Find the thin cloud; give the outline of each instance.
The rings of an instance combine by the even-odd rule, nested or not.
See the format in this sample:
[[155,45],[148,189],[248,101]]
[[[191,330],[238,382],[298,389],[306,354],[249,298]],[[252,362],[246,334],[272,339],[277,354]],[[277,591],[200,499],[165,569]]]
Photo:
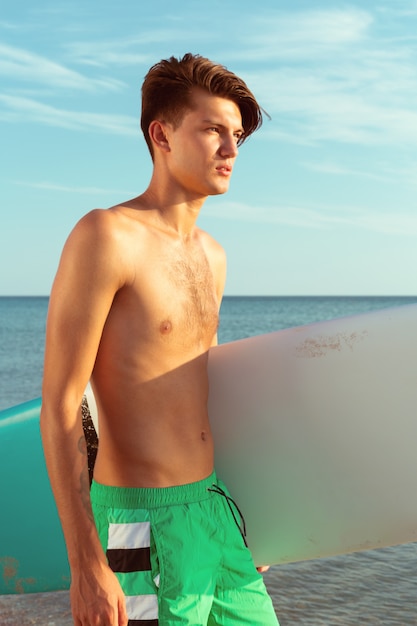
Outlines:
[[264,135],[274,137],[274,133],[285,133],[299,142],[301,138],[306,142],[332,140],[342,142],[375,145],[394,142],[415,143],[417,139],[417,71],[413,60],[397,53],[384,61],[375,58],[375,54],[364,54],[359,68],[357,58],[336,68],[330,62],[327,66],[282,67],[251,73],[245,77],[265,108],[272,116],[273,122],[265,127]]
[[80,90],[90,92],[104,89],[113,91],[118,90],[124,85],[120,80],[112,78],[90,78],[68,68],[45,57],[27,50],[3,44],[0,44],[0,75],[11,78],[15,81],[23,81],[27,83]]
[[254,207],[243,203],[224,201],[226,202],[217,202],[210,206],[210,211],[208,217],[214,217],[224,219],[229,219],[235,221],[246,221],[259,223],[278,224],[296,227],[314,229],[318,229],[329,228],[330,222],[334,222],[334,217],[329,217],[316,210],[306,208],[290,206],[276,206],[266,207],[258,206]]
[[395,2],[395,7],[387,5],[388,6],[380,6],[376,9],[380,12],[392,15],[392,17],[396,18],[401,17],[407,17],[417,15],[417,0],[405,0],[401,6],[399,1]]
[[417,57],[416,48],[407,40],[393,37],[386,39],[383,18],[376,10],[372,13],[354,8],[342,10],[312,10],[290,14],[282,11],[266,16],[254,17],[251,30],[257,34],[248,36],[246,27],[241,34],[245,44],[228,56],[246,67],[242,74],[264,107],[272,116],[272,123],[264,126],[262,137],[307,144],[326,141],[367,145],[375,145],[399,143],[414,144],[417,140]]
[[402,167],[388,167],[386,164],[377,162],[372,164],[376,172],[369,169],[361,169],[349,167],[340,163],[327,161],[328,162],[302,162],[301,165],[307,169],[320,173],[333,176],[344,176],[364,178],[380,182],[392,184],[412,185],[413,186],[417,185],[417,163],[409,163]]
[[[294,14],[289,12],[268,10],[263,16],[258,10],[252,14],[243,14],[239,16],[239,29],[233,32],[234,47],[215,54],[230,61],[243,61],[251,65],[265,61],[268,65],[278,60],[311,58],[317,56],[329,55],[329,51],[364,40],[373,21],[372,13],[353,8],[342,10],[318,10],[298,11]],[[165,23],[169,20],[175,24],[170,28],[146,28],[138,35],[126,36],[121,39],[110,39],[102,41],[79,41],[66,43],[65,48],[69,57],[73,62],[96,66],[127,65],[152,62],[156,59],[149,52],[149,47],[157,44],[172,45],[176,50],[179,42],[187,41],[188,46],[192,45],[193,41],[201,47],[202,42],[209,45],[218,40],[220,31],[207,29],[205,25],[206,17],[199,12],[186,17],[176,16],[175,20],[170,16],[164,16]],[[194,29],[190,31],[188,23],[194,23]]]
[[11,31],[20,29],[18,28],[20,27],[16,24],[8,21],[2,20],[0,20],[0,29],[10,30]]
[[328,55],[365,42],[369,37],[374,18],[370,12],[352,8],[347,9],[313,10],[290,12],[281,11],[269,12],[263,16],[258,14],[247,17],[244,24],[240,29],[242,45],[228,54],[229,58],[242,61],[250,65],[255,63],[264,62],[270,65],[272,61],[289,62],[309,61],[327,59]]
[[0,95],[0,103],[4,104],[5,110],[0,112],[0,119],[22,123],[27,122],[35,122],[50,126],[82,131],[86,130],[133,136],[138,135],[138,121],[134,118],[129,116],[71,111],[57,108],[32,99],[14,96]]
[[119,194],[131,195],[134,193],[125,190],[115,189],[110,189],[99,187],[68,186],[50,182],[35,182],[31,183],[26,181],[12,181],[15,185],[48,191],[56,191],[66,193],[101,195],[111,195],[116,193]]
[[386,213],[373,211],[359,207],[309,207],[285,206],[255,207],[241,203],[227,202],[213,204],[210,208],[210,216],[222,219],[228,219],[287,226],[297,228],[317,230],[332,230],[346,227],[390,235],[417,236],[417,215],[404,212]]
[[[150,28],[142,30],[139,35],[126,36],[121,39],[114,38],[98,41],[75,41],[67,43],[65,47],[67,55],[71,62],[100,67],[123,66],[145,66],[147,70],[150,65],[158,61],[154,53],[149,50],[155,50],[155,46],[162,46],[167,49],[177,50],[179,42],[187,42],[187,47],[195,45],[201,46],[203,42],[210,44],[213,40],[213,31],[206,29],[206,18],[199,13],[186,20],[181,16],[175,17],[164,15],[164,24],[170,21],[174,24],[169,28]],[[192,21],[194,27],[191,32],[188,24]],[[197,22],[201,22],[201,27],[196,27]]]
[[328,175],[345,176],[351,176],[369,179],[381,182],[398,182],[388,174],[384,172],[377,174],[361,169],[356,169],[347,167],[334,162],[304,162],[300,164],[309,170]]
[[[155,30],[151,32],[145,32],[139,36],[108,40],[104,41],[87,42],[83,41],[73,42],[66,44],[65,49],[72,62],[99,67],[106,67],[116,65],[123,66],[136,65],[134,66],[146,65],[155,62],[155,57],[148,50],[150,45],[168,41],[174,38],[172,31],[164,30]],[[182,39],[187,35],[182,32]]]

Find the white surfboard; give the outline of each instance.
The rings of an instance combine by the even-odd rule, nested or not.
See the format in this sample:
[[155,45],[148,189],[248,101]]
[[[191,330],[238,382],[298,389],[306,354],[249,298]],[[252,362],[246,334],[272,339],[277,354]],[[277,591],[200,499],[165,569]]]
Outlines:
[[217,470],[227,483],[246,518],[249,542],[256,564],[291,562],[410,542],[417,539],[417,306],[413,305],[281,331],[220,346],[211,351],[209,362],[210,387],[209,410],[215,440]]
[[209,413],[215,444],[217,474],[224,480],[245,517],[249,546],[258,565],[297,561],[404,543],[417,540],[417,305],[411,305],[281,331],[217,346],[209,352]]

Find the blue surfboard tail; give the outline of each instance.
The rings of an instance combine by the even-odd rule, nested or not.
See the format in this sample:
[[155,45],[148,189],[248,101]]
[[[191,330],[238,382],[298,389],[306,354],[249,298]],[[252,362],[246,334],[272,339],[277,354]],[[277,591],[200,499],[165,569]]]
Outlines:
[[2,514],[0,518],[0,594],[14,594],[61,590],[69,588],[70,576],[64,540],[45,464],[39,425],[41,398],[37,398],[0,412],[0,456],[2,467],[8,470],[1,473]]

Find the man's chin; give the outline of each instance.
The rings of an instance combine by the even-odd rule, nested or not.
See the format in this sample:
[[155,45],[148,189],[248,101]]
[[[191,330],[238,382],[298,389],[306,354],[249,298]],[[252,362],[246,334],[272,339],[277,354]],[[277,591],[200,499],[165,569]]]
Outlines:
[[222,195],[228,192],[229,188],[229,184],[222,186],[217,186],[213,189],[209,195],[214,196],[218,195]]

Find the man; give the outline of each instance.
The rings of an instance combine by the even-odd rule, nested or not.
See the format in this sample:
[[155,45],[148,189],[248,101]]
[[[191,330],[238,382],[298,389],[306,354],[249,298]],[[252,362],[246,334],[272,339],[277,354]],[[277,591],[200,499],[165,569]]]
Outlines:
[[[77,224],[65,245],[51,295],[47,329],[41,425],[47,465],[64,532],[72,575],[71,598],[75,626],[182,624],[277,624],[272,605],[234,520],[228,493],[213,471],[213,442],[207,412],[207,361],[209,348],[216,343],[219,309],[225,281],[225,256],[221,247],[195,224],[206,196],[226,193],[239,146],[262,122],[261,109],[243,81],[223,67],[189,53],[182,58],[162,61],[149,70],[142,89],[142,128],[155,166],[149,186],[142,195],[109,209],[92,211]],[[91,377],[100,419],[100,441],[90,493],[84,442],[79,410],[84,388]]]

